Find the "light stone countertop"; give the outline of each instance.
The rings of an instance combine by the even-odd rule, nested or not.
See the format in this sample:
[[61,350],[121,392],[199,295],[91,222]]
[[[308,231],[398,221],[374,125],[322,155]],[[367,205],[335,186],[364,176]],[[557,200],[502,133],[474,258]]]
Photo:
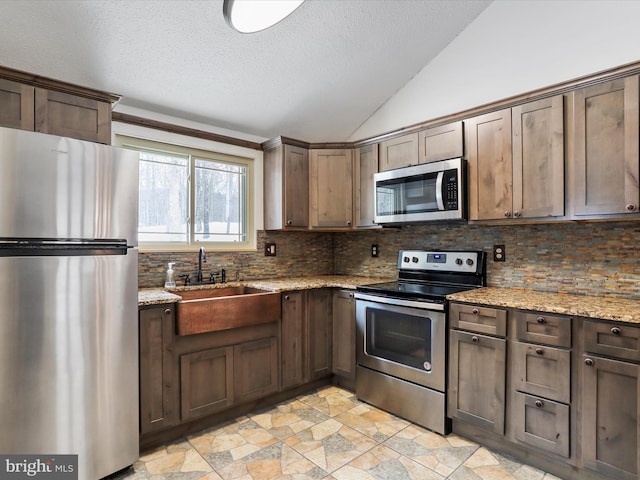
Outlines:
[[140,289],[138,293],[138,306],[175,303],[181,300],[180,292],[184,291],[242,286],[277,292],[323,288],[335,288],[354,289],[359,285],[391,281],[396,279],[386,278],[358,276],[336,275],[322,275],[318,276],[269,279],[229,282],[223,284],[190,286],[186,287],[177,287],[169,291],[161,288]]
[[447,300],[452,301],[470,303],[481,305],[511,308],[544,312],[640,324],[640,300],[634,300],[609,296],[599,297],[537,291],[521,288],[485,287],[477,289],[448,295]]

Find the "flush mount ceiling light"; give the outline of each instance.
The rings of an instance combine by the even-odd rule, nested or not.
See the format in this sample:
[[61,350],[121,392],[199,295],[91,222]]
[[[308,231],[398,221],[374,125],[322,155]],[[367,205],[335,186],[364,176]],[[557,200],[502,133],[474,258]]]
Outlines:
[[302,4],[304,0],[224,0],[223,7],[223,13],[226,21],[233,28],[242,33],[252,33],[260,31],[270,27],[281,21],[289,15]]

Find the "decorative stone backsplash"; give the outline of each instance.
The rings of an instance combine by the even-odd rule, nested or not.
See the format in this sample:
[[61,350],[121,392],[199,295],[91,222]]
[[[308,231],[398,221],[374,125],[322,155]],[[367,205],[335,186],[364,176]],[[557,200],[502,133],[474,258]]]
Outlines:
[[[210,271],[226,268],[228,281],[334,274],[392,277],[397,276],[397,254],[400,249],[482,249],[488,253],[487,282],[489,286],[522,287],[536,290],[601,296],[611,295],[640,300],[640,222],[608,222],[578,223],[538,224],[536,225],[486,226],[436,224],[342,233],[286,232],[258,232],[258,252],[207,252],[207,262],[203,271],[206,279]],[[175,274],[190,273],[193,279],[197,268],[197,251],[185,253],[141,253],[139,265],[139,284],[141,288],[163,286],[167,262],[175,261]],[[493,262],[491,252],[494,244],[505,244],[507,260],[503,263]],[[264,257],[264,242],[276,242],[277,257]],[[371,258],[371,244],[379,244],[379,257]]]
[[[257,252],[206,252],[207,263],[203,265],[203,277],[207,280],[211,271],[220,271],[223,267],[227,272],[227,280],[251,280],[267,278],[298,277],[310,275],[333,274],[333,235],[328,233],[286,232],[269,232],[259,231],[257,241]],[[197,247],[191,252],[163,252],[143,253],[139,254],[139,288],[163,287],[168,262],[175,262],[174,271],[176,282],[181,285],[183,280],[177,276],[181,274],[189,274],[194,282],[198,264],[198,256]],[[273,257],[265,257],[264,252],[264,242],[274,242],[277,246],[277,255]]]
[[[577,223],[498,226],[452,225],[426,225],[340,234],[334,236],[335,273],[380,276],[396,275],[397,269],[397,252],[401,249],[482,249],[488,253],[487,282],[489,286],[521,287],[544,291],[560,292],[600,296],[611,295],[640,300],[640,224],[636,222],[605,222]],[[494,244],[505,244],[506,259],[504,263],[494,262],[491,253]],[[376,258],[370,256],[371,244],[378,244],[380,257]]]

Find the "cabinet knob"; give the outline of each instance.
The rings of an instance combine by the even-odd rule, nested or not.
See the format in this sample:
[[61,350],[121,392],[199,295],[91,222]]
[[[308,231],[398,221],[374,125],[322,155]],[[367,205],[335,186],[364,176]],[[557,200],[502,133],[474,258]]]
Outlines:
[[544,402],[541,400],[536,400],[535,402],[535,406],[539,408],[542,408],[544,406]]
[[544,317],[540,316],[541,317],[537,317],[536,322],[540,324],[544,324],[546,320],[545,319]]
[[472,339],[472,340],[474,343],[478,343],[479,342],[479,338],[477,336],[473,336]]
[[626,205],[626,210],[631,212],[636,210],[637,208],[638,207],[634,204],[631,203]]
[[476,308],[475,307],[472,311],[473,316],[474,315],[478,315],[479,314],[479,310]]
[[292,221],[291,220],[287,220],[286,223],[287,225],[291,225],[292,223]]
[[509,211],[505,211],[504,213],[504,217],[508,218],[509,217],[511,216],[511,212]]
[[594,363],[592,359],[588,358],[587,357],[584,361],[585,365],[588,366],[593,366]]
[[513,216],[515,217],[519,217],[521,216],[521,212],[519,211],[514,211],[514,212]]
[[611,333],[614,335],[620,335],[621,333],[621,332],[620,328],[616,327],[612,327],[614,328],[611,328]]
[[284,298],[285,300],[289,300],[290,298],[290,296],[289,295],[285,295]]
[[536,354],[539,355],[543,355],[544,353],[543,349],[541,348],[537,348],[535,351]]
[[352,221],[351,223],[351,221],[347,221],[347,226],[351,226]]
[[171,314],[171,310],[170,308],[166,308],[164,311],[165,316],[166,315],[170,315]]
[[353,293],[349,293],[349,298],[353,298],[354,296],[354,294]]

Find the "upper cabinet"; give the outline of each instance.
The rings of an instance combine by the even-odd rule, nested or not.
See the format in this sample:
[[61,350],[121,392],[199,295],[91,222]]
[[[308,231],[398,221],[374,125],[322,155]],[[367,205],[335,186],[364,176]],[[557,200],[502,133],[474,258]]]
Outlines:
[[419,135],[418,132],[401,136],[380,143],[379,158],[379,167],[380,171],[390,170],[418,164],[419,162]]
[[469,165],[470,220],[488,220],[560,217],[564,215],[564,112],[562,96],[556,96],[514,107],[486,114],[465,121],[467,153]]
[[463,128],[462,121],[461,121],[426,129],[419,132],[419,163],[426,163],[453,158],[458,158],[463,156]]
[[575,91],[572,95],[574,111],[573,140],[573,215],[578,218],[593,215],[606,215],[637,214],[640,201],[638,180],[640,171],[639,166],[639,97],[638,76],[631,76]]
[[355,150],[355,161],[354,194],[355,212],[356,228],[378,227],[374,222],[375,208],[374,174],[378,172],[378,144],[372,144]]
[[111,144],[111,104],[120,97],[33,76],[20,72],[16,72],[0,67],[0,77],[7,76],[0,79],[0,126],[40,132],[106,144]]
[[348,229],[352,228],[353,222],[353,149],[312,149],[310,153],[309,168],[309,223],[311,228]]
[[309,158],[307,149],[291,145],[281,144],[265,152],[264,157],[264,228],[268,230],[292,228],[307,228],[309,219]]

